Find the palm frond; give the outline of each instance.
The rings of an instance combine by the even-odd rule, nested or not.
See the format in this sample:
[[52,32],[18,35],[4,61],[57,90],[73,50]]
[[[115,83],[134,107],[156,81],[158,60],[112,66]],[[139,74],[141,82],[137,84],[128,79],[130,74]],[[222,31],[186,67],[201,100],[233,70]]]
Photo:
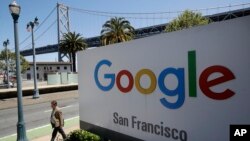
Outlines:
[[134,32],[134,28],[131,26],[129,21],[125,20],[125,18],[121,17],[114,17],[104,23],[102,27],[101,34],[101,43],[104,45],[106,45],[114,43],[122,42],[132,40],[134,35],[133,32]]

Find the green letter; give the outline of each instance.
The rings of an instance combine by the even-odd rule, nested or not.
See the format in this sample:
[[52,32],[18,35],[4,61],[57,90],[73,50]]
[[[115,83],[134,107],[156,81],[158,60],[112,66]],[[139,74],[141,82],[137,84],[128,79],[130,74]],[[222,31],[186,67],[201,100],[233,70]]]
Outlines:
[[197,89],[196,74],[196,52],[194,51],[189,51],[188,54],[188,67],[189,81],[188,79],[189,83],[189,96],[192,97],[196,97],[197,95]]

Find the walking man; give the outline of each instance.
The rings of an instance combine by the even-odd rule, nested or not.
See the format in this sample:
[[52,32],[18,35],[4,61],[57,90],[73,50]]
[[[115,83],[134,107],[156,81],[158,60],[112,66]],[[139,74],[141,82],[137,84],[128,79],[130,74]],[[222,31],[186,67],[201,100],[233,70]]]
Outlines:
[[56,137],[58,131],[62,136],[64,140],[65,138],[66,140],[66,136],[65,133],[63,129],[64,124],[64,120],[62,116],[62,112],[59,109],[57,105],[57,101],[53,100],[52,102],[51,100],[51,105],[52,111],[50,120],[52,127],[53,128],[54,128],[53,132],[52,133],[51,141],[55,141],[54,140]]

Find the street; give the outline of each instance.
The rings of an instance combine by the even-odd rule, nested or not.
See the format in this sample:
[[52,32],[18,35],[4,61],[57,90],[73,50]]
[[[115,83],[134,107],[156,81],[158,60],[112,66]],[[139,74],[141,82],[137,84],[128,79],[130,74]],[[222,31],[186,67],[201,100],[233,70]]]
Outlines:
[[[27,105],[23,106],[24,116],[26,126],[26,130],[27,130],[39,127],[50,123],[50,115],[51,113],[50,100],[47,101],[42,103],[36,103],[32,105]],[[17,120],[17,108],[15,107],[16,108],[12,108],[4,109],[0,110],[0,138],[6,136],[11,135],[16,133],[17,127],[16,128]],[[61,109],[63,113],[64,119],[75,117],[79,115],[79,105],[78,98],[76,97],[70,97],[70,98],[58,100],[58,105]],[[49,95],[53,96],[53,93]],[[74,92],[73,90],[72,93]]]

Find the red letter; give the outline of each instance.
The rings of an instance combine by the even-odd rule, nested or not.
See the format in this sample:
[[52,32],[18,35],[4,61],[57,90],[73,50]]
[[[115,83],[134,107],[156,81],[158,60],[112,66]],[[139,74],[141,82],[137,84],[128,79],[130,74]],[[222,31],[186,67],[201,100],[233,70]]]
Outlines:
[[[223,66],[213,66],[209,67],[205,70],[204,70],[200,76],[199,83],[200,87],[202,91],[207,97],[217,100],[223,100],[232,97],[235,93],[229,89],[227,89],[223,92],[219,93],[213,92],[214,91],[210,90],[210,87],[217,85],[224,82],[229,81],[236,78],[235,77],[234,74],[227,68]],[[208,81],[208,77],[214,73],[221,73],[223,76],[216,78],[212,80]]]
[[[133,86],[134,83],[132,74],[128,71],[127,70],[124,70],[120,71],[117,75],[116,80],[116,84],[118,88],[121,92],[126,93],[130,91],[132,91],[130,90],[134,87]],[[125,75],[128,77],[129,81],[129,82],[128,86],[124,88],[125,87],[122,87],[120,80],[121,82],[121,78],[124,74]]]

